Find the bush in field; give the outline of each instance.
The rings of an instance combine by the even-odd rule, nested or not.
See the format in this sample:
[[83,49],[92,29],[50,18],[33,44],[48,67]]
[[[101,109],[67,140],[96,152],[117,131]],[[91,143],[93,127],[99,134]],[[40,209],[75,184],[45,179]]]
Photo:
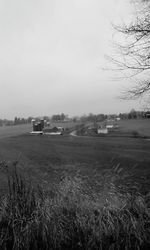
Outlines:
[[135,139],[136,138],[140,137],[140,133],[139,135],[138,131],[134,130],[132,131],[132,135]]
[[115,187],[111,188],[111,200],[109,196],[102,202],[102,194],[93,194],[87,186],[85,189],[85,184],[81,177],[77,176],[73,178],[67,177],[63,179],[56,189],[54,197],[47,196],[40,189],[35,191],[30,184],[26,182],[20,174],[16,170],[15,165],[11,175],[8,172],[8,193],[5,197],[1,197],[0,212],[0,249],[9,250],[13,249],[18,250],[30,250],[69,249],[120,249],[148,249],[150,246],[149,236],[150,230],[150,214],[144,199],[141,195],[120,194]]

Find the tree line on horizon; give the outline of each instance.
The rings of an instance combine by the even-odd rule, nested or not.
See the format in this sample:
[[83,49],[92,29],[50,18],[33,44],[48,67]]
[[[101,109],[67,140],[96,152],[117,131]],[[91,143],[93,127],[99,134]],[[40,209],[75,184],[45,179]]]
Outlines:
[[[100,122],[109,119],[114,119],[119,118],[124,120],[127,119],[145,119],[150,118],[150,111],[137,111],[133,109],[132,108],[130,112],[128,112],[120,113],[119,115],[115,114],[95,114],[91,113],[80,116],[69,117],[69,115],[65,115],[64,113],[59,114],[55,114],[50,117],[51,116],[44,116],[43,119],[49,122],[83,122],[81,123],[90,122]],[[29,116],[31,117],[25,118],[16,117],[12,120],[6,119],[0,119],[0,127],[5,126],[11,126],[16,125],[27,124],[31,123],[32,119],[38,120],[42,118],[40,117],[33,117]]]

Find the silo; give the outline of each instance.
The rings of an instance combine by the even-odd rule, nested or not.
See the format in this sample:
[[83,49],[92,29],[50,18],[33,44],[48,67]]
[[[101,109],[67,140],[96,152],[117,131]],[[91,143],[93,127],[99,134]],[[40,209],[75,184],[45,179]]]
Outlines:
[[50,127],[50,122],[47,122],[46,125],[48,127]]
[[32,125],[32,130],[35,131],[36,131],[35,128],[35,119],[32,119],[31,123]]
[[34,126],[34,131],[38,131],[38,124],[35,123]]
[[40,120],[41,128],[41,132],[43,130],[44,126],[44,119],[42,119]]
[[38,122],[37,125],[37,131],[42,131],[42,127],[41,122]]

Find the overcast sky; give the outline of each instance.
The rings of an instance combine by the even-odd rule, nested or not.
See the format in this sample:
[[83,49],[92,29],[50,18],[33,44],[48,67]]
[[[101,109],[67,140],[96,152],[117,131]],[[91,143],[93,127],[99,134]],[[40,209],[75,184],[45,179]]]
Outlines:
[[111,55],[112,51],[112,47],[111,43],[113,32],[111,22],[119,23],[123,19],[128,19],[131,11],[131,7],[128,1],[118,0],[20,0],[0,0],[0,118],[14,118],[14,116],[26,117],[30,115],[36,116],[41,115],[50,115],[63,112],[70,115],[80,115],[86,113],[115,113],[128,111],[132,108],[138,109],[137,102],[121,101],[117,98],[119,95],[125,82],[112,80],[112,72],[102,71],[101,67],[106,65],[105,54]]

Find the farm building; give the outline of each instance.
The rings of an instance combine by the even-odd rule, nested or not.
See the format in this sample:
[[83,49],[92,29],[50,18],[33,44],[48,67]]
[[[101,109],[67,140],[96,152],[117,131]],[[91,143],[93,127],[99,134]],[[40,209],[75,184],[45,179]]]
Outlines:
[[97,131],[98,134],[107,134],[108,133],[108,129],[106,128],[98,128]]
[[37,121],[33,119],[31,122],[32,122],[32,132],[30,133],[35,134],[43,134],[44,122],[45,121],[41,119],[40,121],[36,122]]
[[104,121],[102,122],[98,122],[97,125],[97,134],[107,134],[108,133],[108,129],[106,127],[106,122]]
[[87,128],[86,130],[86,134],[90,135],[97,134],[107,134],[108,132],[108,128],[107,130],[106,125],[104,122],[98,123],[99,122],[95,123]]
[[117,119],[108,119],[106,122],[106,128],[112,130],[110,129],[118,128],[118,124],[116,120]]
[[53,126],[55,127],[50,127],[50,123],[42,119],[41,120],[37,122],[33,119],[32,122],[32,130],[31,134],[42,134],[49,135],[47,134],[51,135],[49,134],[54,135],[60,135],[62,134],[64,130],[63,127],[59,127]]
[[110,129],[114,128],[114,125],[113,124],[110,124],[106,125],[107,130],[108,129]]
[[64,130],[62,127],[57,127],[49,128],[51,127],[47,128],[44,128],[43,130],[43,134],[48,135],[62,135],[62,134]]

